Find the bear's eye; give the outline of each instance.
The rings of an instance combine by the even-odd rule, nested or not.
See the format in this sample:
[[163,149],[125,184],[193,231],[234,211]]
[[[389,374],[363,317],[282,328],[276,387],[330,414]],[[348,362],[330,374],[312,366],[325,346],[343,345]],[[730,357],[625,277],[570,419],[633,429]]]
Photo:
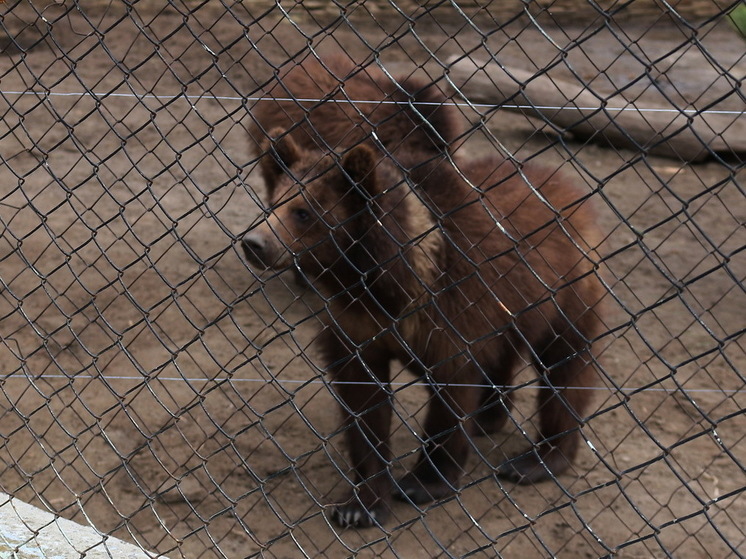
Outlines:
[[292,211],[294,216],[300,223],[307,222],[311,216],[309,211],[303,208],[297,208]]

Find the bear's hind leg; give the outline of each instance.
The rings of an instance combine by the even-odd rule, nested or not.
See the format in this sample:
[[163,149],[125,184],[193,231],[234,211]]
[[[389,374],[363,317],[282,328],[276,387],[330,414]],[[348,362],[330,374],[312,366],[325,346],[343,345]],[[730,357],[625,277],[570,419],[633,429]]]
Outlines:
[[569,355],[567,342],[560,340],[553,343],[539,355],[540,361],[536,363],[537,370],[543,371],[538,397],[539,429],[539,441],[530,451],[500,465],[497,472],[499,476],[521,484],[532,483],[557,476],[569,467],[576,456],[581,439],[579,427],[590,401],[596,373],[591,354],[587,347]]
[[471,426],[472,420],[479,403],[480,390],[466,379],[454,386],[442,384],[430,388],[431,398],[425,422],[424,445],[418,462],[414,469],[399,481],[397,498],[418,504],[440,499],[452,494],[456,489],[464,470],[464,465],[469,453]]
[[504,355],[500,355],[498,359],[494,359],[494,364],[489,372],[489,379],[483,373],[482,380],[483,386],[480,390],[480,402],[473,421],[473,434],[477,436],[493,434],[499,432],[506,422],[513,408],[512,388],[505,386],[511,383],[514,369],[518,360],[519,354],[514,351]]
[[498,433],[502,428],[506,422],[513,407],[513,402],[510,392],[499,389],[482,389],[482,393],[481,402],[477,411],[474,416],[474,420],[472,430],[474,435],[478,436]]

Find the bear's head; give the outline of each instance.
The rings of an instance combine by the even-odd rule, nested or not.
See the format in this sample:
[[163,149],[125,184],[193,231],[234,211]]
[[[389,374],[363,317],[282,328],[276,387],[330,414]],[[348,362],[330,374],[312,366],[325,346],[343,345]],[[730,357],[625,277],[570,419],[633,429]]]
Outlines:
[[338,273],[340,268],[346,268],[349,273],[360,259],[360,242],[377,220],[371,208],[371,201],[381,194],[376,167],[379,159],[370,147],[361,145],[352,148],[340,156],[302,149],[289,134],[276,128],[261,148],[266,154],[261,163],[265,181],[272,184],[268,215],[244,236],[242,243],[246,257],[251,264],[261,268],[278,270],[294,266],[310,276],[317,277],[325,272]]

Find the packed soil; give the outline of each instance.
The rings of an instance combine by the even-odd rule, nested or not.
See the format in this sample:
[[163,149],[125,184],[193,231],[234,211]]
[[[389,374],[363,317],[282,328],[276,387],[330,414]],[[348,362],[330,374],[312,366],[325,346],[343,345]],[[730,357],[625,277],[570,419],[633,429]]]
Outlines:
[[[598,386],[582,429],[585,443],[572,470],[551,481],[524,487],[494,477],[494,466],[527,448],[535,429],[533,370],[519,372],[516,411],[499,435],[475,437],[461,489],[451,498],[419,508],[399,502],[383,528],[341,530],[328,520],[329,505],[347,492],[349,471],[334,393],[313,345],[325,302],[291,273],[259,274],[243,262],[239,238],[261,216],[264,190],[247,135],[253,98],[278,69],[308,54],[344,51],[362,64],[379,63],[398,75],[416,72],[446,84],[443,62],[455,54],[496,59],[510,66],[582,81],[601,96],[623,92],[640,105],[647,99],[686,99],[693,106],[742,110],[743,97],[725,97],[746,74],[743,44],[724,22],[657,15],[616,23],[595,12],[558,26],[550,11],[522,12],[509,2],[502,13],[469,2],[467,10],[410,6],[405,14],[385,2],[317,10],[315,3],[282,3],[287,13],[262,1],[245,6],[137,3],[136,8],[92,2],[89,9],[10,3],[0,5],[8,38],[0,58],[0,337],[0,491],[172,558],[381,556],[386,557],[729,557],[746,553],[744,342],[744,163],[728,158],[693,164],[576,140],[539,121],[500,108],[458,104],[468,133],[459,153],[465,158],[496,151],[520,161],[536,161],[573,178],[596,204],[604,235],[599,270],[608,286],[606,332],[598,342]],[[413,465],[428,392],[409,372],[395,365],[394,470],[397,477]]]

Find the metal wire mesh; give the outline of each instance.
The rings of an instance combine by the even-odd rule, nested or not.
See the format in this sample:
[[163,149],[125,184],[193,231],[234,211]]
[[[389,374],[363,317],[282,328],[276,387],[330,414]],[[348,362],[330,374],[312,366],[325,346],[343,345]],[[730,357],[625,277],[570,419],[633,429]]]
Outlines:
[[[0,3],[0,230],[0,491],[66,518],[169,557],[502,556],[732,557],[746,555],[745,486],[744,218],[744,43],[726,17],[740,2],[382,2],[33,2]],[[502,391],[516,402],[500,432],[469,438],[469,457],[455,493],[427,504],[394,503],[388,521],[368,529],[343,529],[333,522],[331,505],[343,498],[354,479],[335,387],[318,347],[319,331],[332,304],[296,271],[261,273],[244,261],[240,240],[271,208],[258,163],[272,157],[256,147],[265,140],[253,114],[281,74],[299,63],[345,52],[359,69],[382,70],[391,85],[413,76],[443,91],[465,130],[448,149],[460,165],[491,153],[516,165],[535,164],[570,178],[581,198],[595,204],[603,237],[593,269],[605,286],[603,329],[595,342],[597,384],[585,386],[593,401],[581,422],[582,448],[567,472],[536,484],[519,484],[498,475],[497,466],[535,442],[539,417],[534,398],[542,390],[527,354],[515,364],[519,374]],[[392,471],[398,479],[417,461],[426,410],[433,400],[414,363],[393,363]],[[354,102],[350,127],[371,126],[364,118],[382,99]],[[537,96],[560,92],[567,96],[548,106]]]

